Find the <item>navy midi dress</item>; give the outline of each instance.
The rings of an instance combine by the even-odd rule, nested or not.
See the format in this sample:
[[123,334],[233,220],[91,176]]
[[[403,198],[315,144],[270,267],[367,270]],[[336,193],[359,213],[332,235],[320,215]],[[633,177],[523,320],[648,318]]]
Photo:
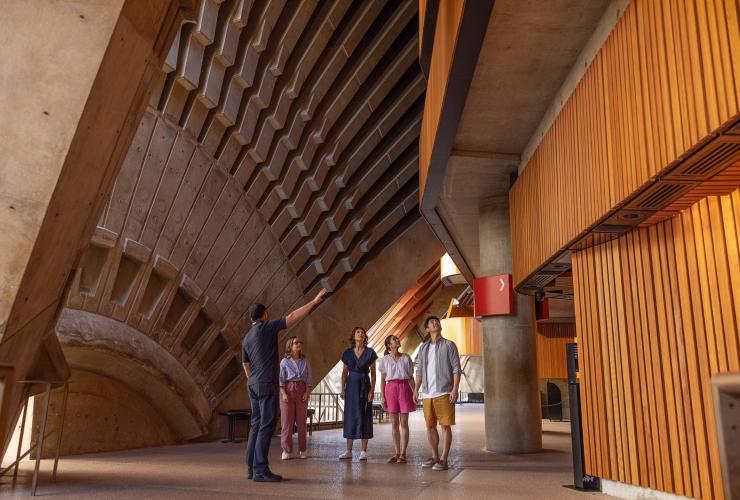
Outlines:
[[373,417],[372,402],[368,402],[368,396],[370,389],[370,366],[376,361],[378,356],[373,349],[366,347],[362,354],[357,358],[352,347],[343,352],[342,362],[349,367],[345,390],[345,400],[343,434],[345,439],[369,439],[373,437],[372,419]]

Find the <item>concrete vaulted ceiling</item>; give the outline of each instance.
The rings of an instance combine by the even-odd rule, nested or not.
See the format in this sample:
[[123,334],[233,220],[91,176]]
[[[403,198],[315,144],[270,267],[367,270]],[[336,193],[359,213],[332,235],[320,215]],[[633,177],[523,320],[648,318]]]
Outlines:
[[[196,22],[183,24],[172,46],[153,93],[67,297],[65,317],[74,320],[74,310],[115,320],[143,334],[185,367],[213,409],[243,375],[237,353],[244,330],[250,325],[246,310],[253,301],[265,302],[274,318],[301,304],[323,287],[336,294],[385,249],[404,235],[431,236],[418,213],[418,140],[425,85],[418,63],[417,1],[287,1],[202,0]],[[399,294],[439,257],[439,247],[435,241],[427,246],[430,259],[419,258],[404,269],[396,269]],[[390,287],[386,305],[375,313],[374,321],[397,297]]]
[[[203,2],[197,24],[185,24],[169,55],[161,91],[154,94],[150,111],[143,121],[113,193],[112,202],[100,226],[139,240],[147,247],[181,261],[193,278],[206,259],[201,247],[214,246],[207,232],[228,217],[235,219],[243,212],[256,213],[279,243],[298,279],[301,291],[316,290],[321,285],[333,291],[385,235],[407,215],[414,219],[416,147],[424,85],[417,63],[416,5],[412,2],[286,2],[277,0],[268,2]],[[196,202],[189,204],[177,187],[168,185],[170,178],[203,185]],[[179,210],[190,216],[177,241],[168,241],[167,214],[171,220]],[[115,215],[133,192],[133,202],[144,202],[144,207],[129,206],[129,211],[138,209],[148,220],[129,217],[123,227]],[[140,195],[136,189],[151,180],[138,175],[139,171],[158,184],[157,192],[146,185]],[[263,228],[245,233],[247,237],[264,234]],[[219,259],[217,246],[207,260]],[[214,210],[196,213],[203,205]],[[195,251],[180,256],[182,248]]]

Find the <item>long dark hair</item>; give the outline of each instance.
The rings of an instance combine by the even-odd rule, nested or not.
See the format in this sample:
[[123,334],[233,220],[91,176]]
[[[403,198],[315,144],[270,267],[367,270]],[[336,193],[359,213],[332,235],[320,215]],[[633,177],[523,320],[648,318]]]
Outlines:
[[390,344],[393,339],[397,339],[396,335],[391,334],[386,337],[384,342],[385,348],[384,355],[388,355],[390,352]]
[[368,346],[368,338],[366,330],[362,327],[357,326],[352,329],[352,332],[350,338],[349,336],[350,347],[354,347],[355,343],[354,336],[355,338],[355,333],[357,330],[361,330],[363,332],[364,336],[364,346]]

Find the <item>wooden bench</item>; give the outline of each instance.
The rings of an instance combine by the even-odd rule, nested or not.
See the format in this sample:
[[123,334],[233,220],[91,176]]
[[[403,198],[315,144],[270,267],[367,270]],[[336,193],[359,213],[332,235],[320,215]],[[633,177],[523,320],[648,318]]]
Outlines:
[[246,420],[248,425],[247,436],[248,437],[250,429],[250,422],[252,413],[250,409],[236,409],[232,410],[220,411],[219,414],[227,417],[228,421],[228,438],[222,440],[222,443],[239,443],[243,441],[234,438],[234,434],[235,422],[238,420]]
[[[314,424],[313,420],[315,413],[315,409],[311,408],[310,407],[307,411],[308,427],[307,425],[308,435],[311,436],[312,432]],[[297,427],[295,424],[293,428],[293,433],[297,433]],[[280,423],[279,421],[277,426],[278,428],[280,427]],[[279,428],[278,431],[276,432],[279,432]]]
[[468,393],[467,403],[484,403],[484,393]]
[[378,423],[382,423],[383,420],[385,416],[385,411],[381,404],[379,403],[373,403],[372,407],[373,409],[373,418],[378,420]]
[[309,436],[312,435],[313,426],[314,426],[313,420],[315,413],[315,409],[311,408],[309,409],[308,410],[307,415],[309,420],[308,431]]
[[[228,418],[228,438],[221,441],[224,443],[239,443],[243,440],[237,440],[234,436],[235,422],[239,420],[243,420],[247,421],[248,428],[247,429],[246,440],[248,438],[251,428],[250,424],[252,411],[248,409],[236,409],[218,412],[219,414]],[[315,413],[315,409],[308,409],[307,416],[309,421],[308,430],[309,435],[312,435],[312,432],[314,425],[313,421]],[[279,428],[279,418],[276,426]]]

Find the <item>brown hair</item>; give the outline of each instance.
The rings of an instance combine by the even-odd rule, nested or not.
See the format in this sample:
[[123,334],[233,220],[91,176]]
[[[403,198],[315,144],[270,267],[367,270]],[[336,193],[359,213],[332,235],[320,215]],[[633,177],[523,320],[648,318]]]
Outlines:
[[366,330],[362,327],[357,326],[352,329],[351,337],[350,335],[349,339],[350,345],[351,347],[355,345],[355,339],[354,341],[355,333],[357,330],[361,330],[363,333],[365,338],[364,341],[364,345],[367,346],[368,344],[368,338]]
[[[285,356],[286,358],[291,357],[293,343],[296,341],[303,342],[296,336],[292,336],[287,339],[286,343]],[[302,351],[301,352],[300,356],[301,358],[305,357]]]
[[[384,342],[385,348],[384,355],[388,355],[390,352],[390,345],[391,341],[395,338],[397,339],[396,335],[391,334],[386,337]],[[399,341],[400,343],[400,338]]]

